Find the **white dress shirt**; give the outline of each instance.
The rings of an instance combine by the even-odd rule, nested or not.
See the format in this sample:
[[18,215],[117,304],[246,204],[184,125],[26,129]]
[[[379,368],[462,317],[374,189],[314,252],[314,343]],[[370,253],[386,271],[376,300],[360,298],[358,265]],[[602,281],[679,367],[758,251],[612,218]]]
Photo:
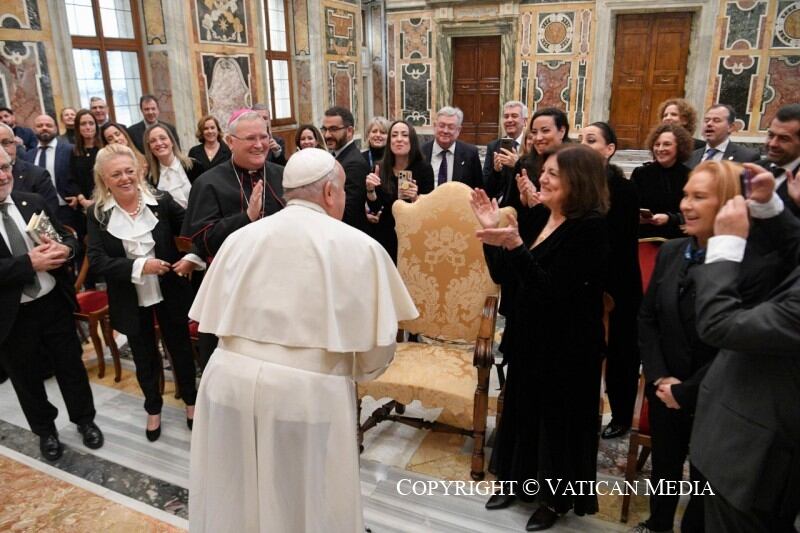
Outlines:
[[[711,147],[707,142],[703,154],[701,161],[722,161],[726,150],[730,142],[730,137],[715,147]],[[706,158],[707,151],[712,148],[717,149],[717,151],[712,158]]]
[[160,165],[160,173],[157,188],[170,194],[177,203],[186,209],[191,188],[191,184],[181,163],[177,157],[173,157],[172,163],[168,166]]
[[[46,151],[46,169],[49,173],[53,186],[56,191],[59,206],[68,205],[58,192],[56,181],[55,164],[55,160],[56,148],[58,144],[58,138],[54,138],[48,145],[48,149]],[[34,165],[38,165],[41,143],[39,143],[36,148],[34,161]]]
[[[740,262],[743,260],[746,246],[746,239],[733,235],[718,235],[710,238],[708,243],[705,261],[706,264],[725,260],[729,261]],[[774,193],[769,202],[764,203],[748,202],[748,208],[749,212],[752,217],[758,219],[764,219],[771,218],[780,214],[784,208],[784,203],[777,194]]]
[[441,165],[443,157],[447,157],[447,182],[451,182],[453,177],[454,163],[454,152],[456,145],[455,140],[447,150],[447,152],[434,140],[432,148],[431,163],[433,168],[434,180],[434,187],[438,187],[438,181],[439,169]]

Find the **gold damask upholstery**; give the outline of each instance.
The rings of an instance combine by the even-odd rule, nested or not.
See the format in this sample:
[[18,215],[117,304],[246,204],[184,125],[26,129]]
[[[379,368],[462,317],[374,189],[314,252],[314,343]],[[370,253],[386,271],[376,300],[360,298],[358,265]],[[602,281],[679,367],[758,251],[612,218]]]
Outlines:
[[[393,206],[398,242],[398,269],[420,313],[417,319],[399,324],[407,332],[423,335],[433,341],[399,343],[394,360],[386,372],[376,381],[358,384],[359,406],[361,397],[390,398],[389,402],[378,408],[360,428],[360,434],[386,419],[418,427],[467,435],[474,437],[471,474],[474,479],[484,477],[484,445],[488,398],[489,373],[493,362],[492,350],[499,288],[492,281],[485,263],[482,246],[474,234],[480,228],[469,205],[470,189],[465,184],[455,182],[442,185],[430,194],[421,196],[413,205],[399,200]],[[402,416],[406,405],[417,399],[427,408],[444,408],[435,422]],[[502,211],[503,222],[514,209],[508,208]]]

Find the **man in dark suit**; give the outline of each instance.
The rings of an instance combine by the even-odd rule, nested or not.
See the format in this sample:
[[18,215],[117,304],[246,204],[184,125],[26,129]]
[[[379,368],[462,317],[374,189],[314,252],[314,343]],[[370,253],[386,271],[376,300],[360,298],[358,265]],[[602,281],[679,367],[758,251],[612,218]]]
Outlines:
[[159,124],[169,129],[175,139],[180,150],[180,141],[175,126],[160,120],[159,121],[160,111],[157,99],[152,94],[145,94],[140,99],[139,105],[143,116],[143,120],[132,125],[128,128],[128,132],[132,140],[140,152],[144,153],[144,133],[147,127]]
[[283,166],[287,164],[287,159],[284,140],[272,134],[271,123],[271,117],[269,107],[267,104],[257,103],[250,108],[254,111],[258,113],[267,124],[268,131],[271,137],[269,149],[268,161]]
[[57,137],[57,128],[55,120],[48,115],[39,115],[34,122],[38,144],[34,149],[19,155],[21,158],[30,163],[46,170],[50,176],[57,193],[58,208],[57,215],[61,223],[66,224],[77,230],[80,236],[84,234],[85,224],[84,216],[82,212],[68,205],[68,199],[75,196],[76,192],[74,185],[70,179],[70,161],[73,145],[61,142]]
[[63,244],[44,238],[42,244],[36,245],[26,233],[26,226],[33,214],[48,210],[44,201],[37,194],[12,192],[14,184],[9,156],[0,150],[0,306],[3,310],[0,320],[0,366],[10,378],[30,428],[40,439],[40,450],[46,459],[55,461],[64,453],[54,422],[59,411],[48,401],[42,377],[44,364],[42,352],[50,353],[57,381],[68,410],[70,420],[77,425],[86,446],[95,449],[103,445],[103,434],[94,422],[95,410],[86,370],[82,362],[82,348],[75,329],[73,314],[77,307],[72,281],[66,265],[78,248],[78,243],[61,225],[56,218],[51,217],[54,226],[63,240]]
[[761,157],[756,150],[749,149],[730,140],[730,136],[733,132],[736,118],[735,110],[731,106],[724,104],[714,104],[706,112],[703,119],[703,134],[707,145],[694,151],[686,163],[689,168],[695,168],[700,162],[708,160],[720,161],[725,160],[739,162],[755,162]]
[[[714,495],[705,497],[705,527],[711,533],[794,531],[793,524],[800,508],[800,364],[800,222],[785,210],[779,196],[772,194],[774,182],[768,173],[760,173],[754,180],[750,208],[755,224],[766,225],[760,241],[769,239],[773,248],[781,252],[794,269],[758,306],[744,306],[737,290],[737,279],[749,231],[748,206],[743,197],[736,197],[723,207],[715,222],[715,237],[709,241],[705,264],[695,269],[697,328],[703,341],[721,349],[701,383],[692,436],[691,462],[709,482]],[[766,194],[762,194],[761,182],[769,183]]]
[[0,107],[0,121],[12,128],[18,143],[23,145],[25,150],[30,150],[35,146],[36,142],[34,131],[26,127],[17,125],[14,111],[8,107]]
[[36,193],[42,196],[51,212],[58,213],[58,197],[50,176],[47,170],[31,164],[17,156],[17,145],[14,139],[13,130],[5,124],[0,123],[0,144],[11,159],[15,184],[14,189],[19,192],[29,192]]
[[776,179],[776,191],[787,207],[795,216],[800,217],[800,184],[795,180],[788,179],[790,175],[795,177],[800,171],[800,104],[789,104],[780,108],[772,120],[768,129],[765,145],[766,151],[766,158],[757,162],[758,165],[771,171]]
[[369,231],[366,215],[366,177],[371,171],[366,161],[353,141],[354,131],[354,119],[350,110],[339,106],[334,106],[325,111],[321,130],[328,149],[336,158],[344,169],[346,177],[345,185],[346,199],[345,212],[343,218],[344,222],[365,232]]
[[434,133],[435,139],[424,144],[421,148],[423,155],[433,168],[435,178],[435,186],[452,181],[457,181],[465,183],[471,188],[484,187],[482,170],[477,149],[474,145],[458,141],[463,119],[463,112],[458,108],[446,106],[438,111],[434,125]]
[[494,140],[487,145],[487,150],[483,168],[483,178],[487,194],[491,197],[496,197],[500,195],[506,190],[509,180],[515,179],[513,170],[524,142],[526,120],[528,111],[526,105],[519,101],[509,101],[503,105],[503,126],[506,138],[513,139],[514,143],[513,151],[501,147],[502,138]]

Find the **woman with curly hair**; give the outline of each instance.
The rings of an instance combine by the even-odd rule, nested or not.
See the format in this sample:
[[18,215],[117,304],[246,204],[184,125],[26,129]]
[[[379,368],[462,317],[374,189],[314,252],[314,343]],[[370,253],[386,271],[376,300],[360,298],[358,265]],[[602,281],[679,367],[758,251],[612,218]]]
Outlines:
[[[661,120],[661,123],[670,124],[676,124],[684,127],[692,137],[694,134],[697,123],[697,112],[688,101],[681,98],[670,98],[660,104],[657,113]],[[704,147],[706,141],[698,139],[693,139],[693,150]]]

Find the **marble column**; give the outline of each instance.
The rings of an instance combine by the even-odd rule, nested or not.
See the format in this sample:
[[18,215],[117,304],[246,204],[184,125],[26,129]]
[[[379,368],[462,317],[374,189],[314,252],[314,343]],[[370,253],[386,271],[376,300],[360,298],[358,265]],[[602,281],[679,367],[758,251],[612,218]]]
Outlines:
[[191,28],[186,17],[188,11],[186,3],[171,1],[162,2],[165,32],[167,42],[163,45],[154,45],[148,46],[148,51],[164,51],[169,59],[169,84],[171,88],[172,105],[176,119],[176,126],[181,144],[185,149],[197,143],[194,135],[197,117],[195,115],[192,81],[196,79],[192,67],[193,56],[186,52],[193,49],[190,34]]

